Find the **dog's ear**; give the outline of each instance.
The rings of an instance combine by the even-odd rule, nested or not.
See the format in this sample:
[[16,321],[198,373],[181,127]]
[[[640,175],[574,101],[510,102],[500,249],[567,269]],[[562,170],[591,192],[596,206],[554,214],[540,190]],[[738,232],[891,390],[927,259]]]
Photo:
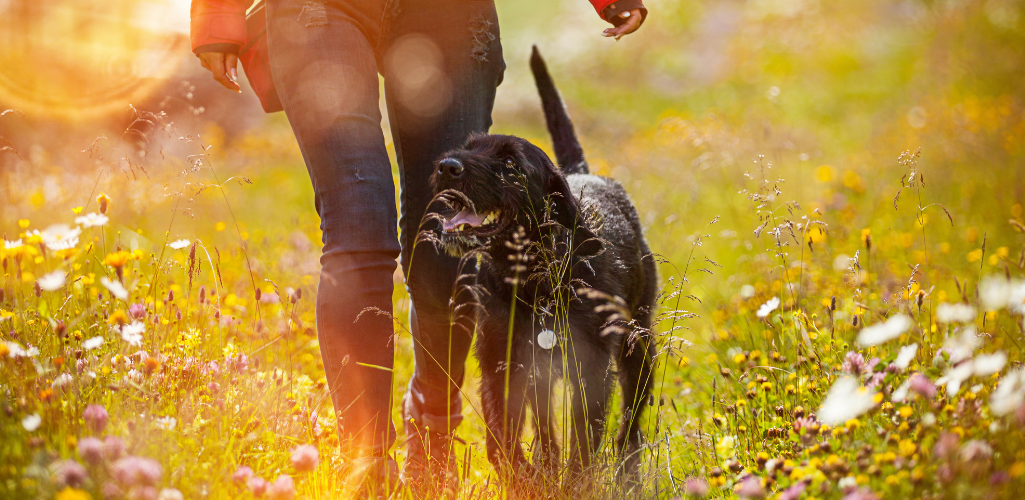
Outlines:
[[559,224],[573,231],[573,254],[582,257],[592,257],[601,253],[603,249],[603,243],[587,226],[577,202],[573,195],[565,177],[554,165],[544,152],[533,146],[525,154],[532,163],[548,170],[548,179],[545,190],[552,203],[552,219]]

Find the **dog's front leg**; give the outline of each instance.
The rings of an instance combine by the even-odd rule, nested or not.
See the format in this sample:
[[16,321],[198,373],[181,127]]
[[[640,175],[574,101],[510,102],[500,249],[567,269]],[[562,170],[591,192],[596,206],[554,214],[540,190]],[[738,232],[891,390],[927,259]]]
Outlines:
[[482,366],[481,399],[487,426],[487,438],[488,458],[498,471],[507,471],[510,467],[514,473],[529,467],[520,444],[520,437],[525,419],[527,380],[526,368],[514,362],[507,376],[505,360]]

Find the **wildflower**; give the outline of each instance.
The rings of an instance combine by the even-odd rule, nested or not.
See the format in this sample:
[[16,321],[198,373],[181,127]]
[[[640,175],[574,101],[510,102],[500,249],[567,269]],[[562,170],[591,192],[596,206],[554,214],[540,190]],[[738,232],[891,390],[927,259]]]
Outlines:
[[961,329],[961,335],[957,336],[950,336],[945,340],[943,349],[949,354],[951,363],[958,363],[972,356],[975,349],[979,346],[980,342],[978,338],[974,327],[969,326]]
[[909,378],[909,389],[914,392],[928,399],[932,399],[936,396],[937,390],[936,385],[926,376],[917,372]]
[[842,491],[847,492],[854,491],[857,487],[858,482],[856,478],[852,476],[847,476],[838,480],[838,486]]
[[960,439],[958,435],[952,432],[942,432],[933,448],[933,453],[936,458],[940,460],[944,460],[952,457],[954,452],[956,452],[959,446]]
[[139,320],[144,318],[146,313],[145,306],[141,303],[135,303],[130,306],[128,313],[133,319]]
[[784,491],[778,496],[778,500],[797,500],[805,490],[807,485],[804,481],[800,481],[788,488]]
[[760,498],[765,496],[765,491],[760,480],[757,476],[750,475],[738,484],[735,489],[736,496],[743,498]]
[[973,363],[969,361],[958,365],[948,370],[944,375],[937,380],[937,384],[946,385],[947,395],[950,396],[956,395],[959,391],[961,384],[972,376],[973,370]]
[[103,286],[116,298],[122,300],[126,300],[128,297],[128,293],[124,286],[119,282],[110,280],[106,277],[102,277],[100,281]]
[[1016,410],[1025,404],[1025,368],[1019,368],[1005,374],[991,396],[990,403],[990,411],[997,416],[1003,416]]
[[709,486],[706,480],[699,478],[689,478],[684,484],[684,491],[687,496],[703,498],[709,494]]
[[156,500],[184,500],[184,496],[179,490],[172,488],[166,488],[162,489],[158,495]]
[[83,348],[86,350],[92,350],[98,348],[103,345],[105,339],[101,336],[97,336],[89,339],[83,342]]
[[134,256],[131,252],[123,251],[117,251],[109,254],[104,257],[104,263],[118,270],[124,267],[128,262],[134,258]]
[[297,447],[292,450],[291,459],[292,464],[295,469],[300,472],[305,472],[315,470],[319,462],[318,450],[315,446],[306,444]]
[[883,323],[876,324],[862,329],[858,336],[857,343],[863,346],[872,346],[881,344],[898,337],[910,328],[913,324],[911,318],[904,314],[899,313],[890,317]]
[[107,211],[110,199],[105,193],[102,192],[97,196],[96,200],[99,206],[100,213],[104,215]]
[[731,435],[721,437],[720,439],[716,444],[715,448],[718,455],[723,458],[728,458],[734,456],[735,441],[735,437]]
[[771,312],[778,308],[780,304],[780,299],[777,297],[773,297],[759,307],[755,315],[760,318],[764,318],[768,316]]
[[879,500],[879,498],[870,488],[864,487],[855,490],[845,495],[842,500]]
[[55,271],[41,277],[37,282],[39,286],[42,290],[50,292],[55,291],[62,287],[65,283],[65,274],[59,271]]
[[176,419],[169,416],[164,416],[156,419],[154,423],[154,427],[158,429],[169,430],[173,430],[176,425]]
[[81,229],[76,227],[74,228],[64,224],[56,224],[48,227],[39,234],[46,248],[53,251],[66,250],[77,246]]
[[974,320],[976,314],[975,309],[966,304],[960,303],[953,304],[943,303],[938,306],[936,311],[937,321],[944,323],[969,323]]
[[117,461],[114,465],[112,471],[113,476],[122,484],[126,486],[152,486],[156,484],[162,476],[162,468],[160,464],[152,459],[135,456],[128,456]]
[[50,468],[55,482],[59,485],[69,486],[75,488],[79,487],[83,485],[88,475],[84,467],[74,460],[62,460],[51,465]]
[[972,361],[974,374],[981,377],[992,375],[1001,371],[1007,362],[1007,356],[1003,351],[999,351],[990,355],[980,354]]
[[875,365],[879,362],[879,358],[874,358],[870,361],[866,361],[861,353],[854,351],[850,351],[845,355],[845,359],[840,368],[845,372],[857,376],[865,375],[872,372]]
[[258,498],[263,496],[268,488],[268,484],[266,480],[258,476],[251,476],[246,482],[248,489],[252,492],[254,496]]
[[276,478],[274,482],[269,485],[266,492],[268,497],[272,500],[292,500],[295,496],[296,492],[294,486],[294,480],[288,475],[282,474]]
[[742,299],[748,299],[754,296],[756,292],[755,288],[751,284],[746,284],[741,286],[739,294]]
[[109,418],[109,415],[103,406],[93,404],[87,406],[83,413],[83,418],[87,426],[96,434],[102,433],[106,426]]
[[865,387],[861,387],[857,379],[847,376],[843,376],[834,383],[817,413],[819,420],[828,425],[836,425],[855,418],[872,409],[876,403],[874,398],[875,392]]
[[232,481],[241,485],[246,483],[249,479],[253,477],[253,473],[252,469],[248,466],[240,466],[232,475]]
[[966,462],[974,462],[972,461],[987,459],[994,454],[992,447],[982,440],[975,439],[967,442],[961,447],[960,454],[961,459]]
[[980,285],[979,290],[980,299],[985,308],[992,311],[1008,308],[1021,312],[1021,308],[1025,299],[1025,282],[1019,281],[1008,281],[1004,276],[991,276],[984,279]]
[[40,416],[39,417],[38,413],[24,417],[21,422],[23,428],[28,432],[32,432],[39,428],[42,420]]
[[902,370],[906,370],[916,355],[918,348],[918,343],[914,343],[910,345],[900,348],[896,359],[893,364]]
[[102,214],[90,213],[84,216],[80,216],[75,219],[75,223],[85,228],[97,227],[105,225],[109,221],[108,217]]
[[125,452],[125,444],[120,438],[113,436],[109,436],[105,438],[102,451],[104,456],[108,460],[115,460],[120,458]]
[[168,244],[168,246],[175,250],[182,249],[189,246],[191,243],[191,241],[187,239],[179,239]]
[[96,438],[92,437],[86,437],[77,442],[77,447],[79,455],[89,464],[95,465],[101,462],[103,457],[102,454],[103,442]]
[[549,329],[545,329],[539,333],[537,338],[538,346],[544,349],[548,350],[553,348],[557,342],[557,338],[554,331]]
[[9,357],[13,358],[24,357],[36,357],[39,353],[38,348],[31,346],[26,349],[16,342],[5,342],[4,344]]
[[135,321],[130,324],[122,327],[121,332],[122,339],[132,346],[140,346],[142,342],[142,334],[145,330],[145,325],[139,321]]
[[[67,486],[56,494],[55,500],[91,500],[91,496],[85,491]],[[106,497],[110,499],[115,497]]]

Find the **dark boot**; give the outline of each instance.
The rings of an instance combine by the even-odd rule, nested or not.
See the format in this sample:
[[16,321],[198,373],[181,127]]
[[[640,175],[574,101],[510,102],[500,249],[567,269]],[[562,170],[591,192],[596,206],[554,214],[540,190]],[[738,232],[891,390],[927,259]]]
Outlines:
[[458,493],[460,481],[454,446],[455,442],[464,442],[448,431],[456,426],[461,419],[461,415],[439,418],[427,415],[412,416],[413,410],[407,397],[403,405],[403,420],[406,433],[406,459],[403,465],[401,476],[402,482],[413,491],[415,498],[454,498]]

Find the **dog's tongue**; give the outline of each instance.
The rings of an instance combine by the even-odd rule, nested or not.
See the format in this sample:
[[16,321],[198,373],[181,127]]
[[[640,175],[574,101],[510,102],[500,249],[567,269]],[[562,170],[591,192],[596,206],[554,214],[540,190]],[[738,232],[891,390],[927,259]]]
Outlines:
[[449,219],[444,220],[443,226],[443,230],[447,232],[451,232],[457,228],[462,224],[467,224],[473,227],[478,227],[482,224],[484,217],[483,215],[479,215],[468,208],[465,208]]

